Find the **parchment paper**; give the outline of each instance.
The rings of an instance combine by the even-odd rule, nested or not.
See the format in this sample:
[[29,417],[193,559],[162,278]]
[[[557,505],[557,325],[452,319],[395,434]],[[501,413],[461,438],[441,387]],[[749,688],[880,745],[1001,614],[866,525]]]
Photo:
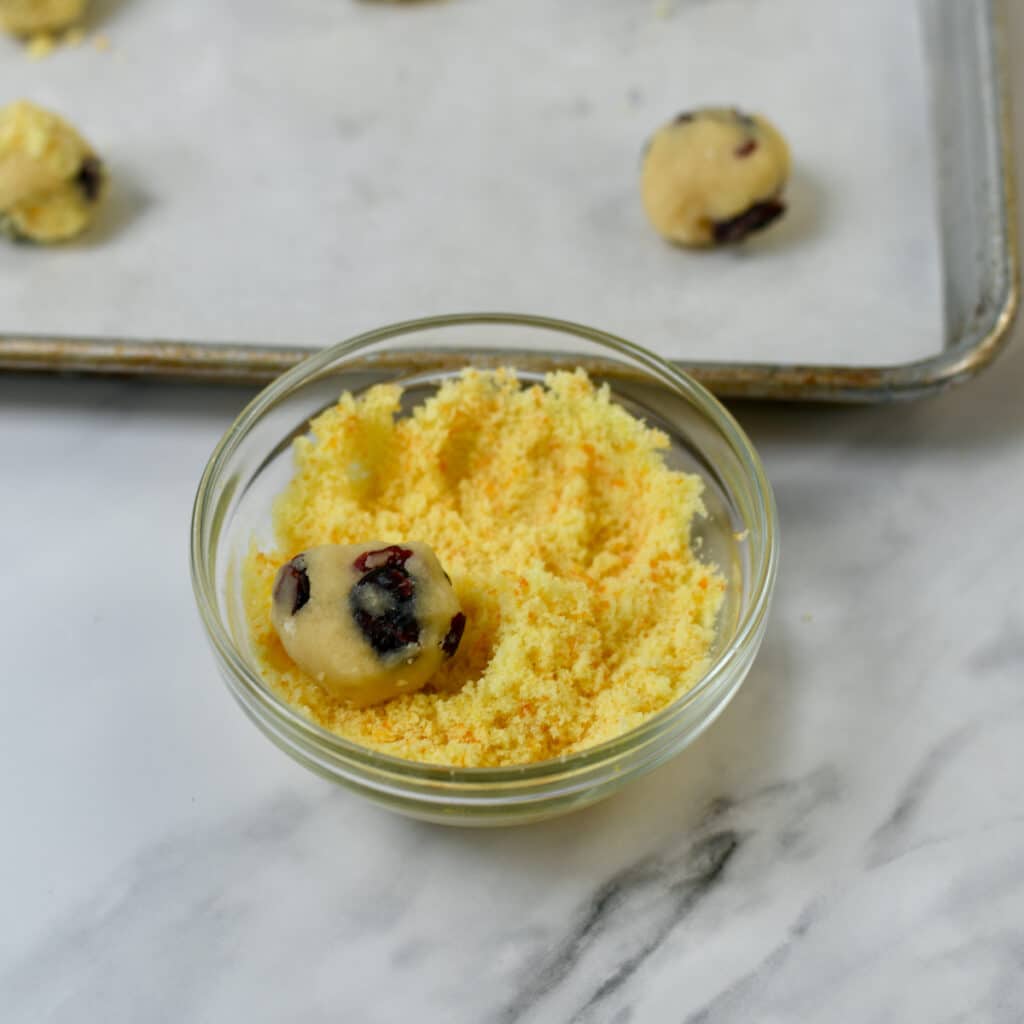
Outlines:
[[[382,323],[430,313],[492,309],[561,315],[611,330],[677,358],[889,364],[926,356],[941,347],[940,267],[924,63],[914,5],[907,0],[676,0],[441,0],[399,5],[347,0],[124,0],[99,4],[91,27],[107,34],[113,47],[102,53],[88,42],[35,64],[14,41],[0,40],[0,99],[26,96],[67,114],[108,158],[116,181],[108,210],[87,240],[54,249],[0,246],[0,331],[318,345]],[[648,134],[679,110],[707,103],[738,105],[770,115],[790,139],[796,163],[788,219],[758,239],[728,252],[691,253],[665,245],[647,226],[637,195],[639,156]]]

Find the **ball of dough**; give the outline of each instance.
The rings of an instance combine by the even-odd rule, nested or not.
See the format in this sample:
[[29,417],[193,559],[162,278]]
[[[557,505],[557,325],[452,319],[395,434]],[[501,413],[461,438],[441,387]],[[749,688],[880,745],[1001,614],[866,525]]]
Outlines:
[[657,231],[667,239],[681,245],[703,247],[739,241],[777,220],[786,211],[781,196],[789,174],[790,158],[786,141],[765,117],[747,115],[735,109],[709,108],[679,115],[655,134],[644,157],[641,178],[641,196],[648,218]]
[[459,646],[466,621],[450,580],[430,547],[420,543],[394,545],[373,542],[366,544],[317,546],[297,556],[280,568],[274,586],[271,619],[288,654],[297,665],[337,697],[359,707],[373,704],[422,688]]
[[0,27],[9,32],[26,35],[38,32],[50,31],[62,29],[80,20],[85,10],[85,0],[0,0]]
[[0,109],[0,229],[14,237],[41,242],[59,241],[77,235],[91,222],[105,191],[106,177],[104,166],[87,142],[62,118],[26,101],[18,101]]

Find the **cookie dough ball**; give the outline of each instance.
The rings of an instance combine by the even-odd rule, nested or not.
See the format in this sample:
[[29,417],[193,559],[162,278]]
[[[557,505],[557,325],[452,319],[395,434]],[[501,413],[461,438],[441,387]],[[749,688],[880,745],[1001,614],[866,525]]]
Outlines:
[[357,706],[371,705],[422,688],[459,646],[466,621],[450,581],[432,550],[425,544],[388,545],[376,542],[358,545],[327,545],[311,548],[280,568],[273,588],[272,621],[290,658],[337,697]]
[[668,240],[686,246],[704,247],[736,242],[768,226],[786,211],[781,196],[791,168],[787,142],[767,119],[731,109],[709,108],[679,115],[655,134],[645,155],[641,174],[641,195],[646,214],[657,231]]
[[0,0],[0,27],[12,33],[28,35],[32,33],[59,30],[73,24],[81,19],[85,8],[85,0]]
[[0,109],[0,228],[13,237],[41,242],[55,242],[77,235],[92,221],[105,190],[106,176],[103,164],[87,142],[62,118],[26,101],[18,101]]

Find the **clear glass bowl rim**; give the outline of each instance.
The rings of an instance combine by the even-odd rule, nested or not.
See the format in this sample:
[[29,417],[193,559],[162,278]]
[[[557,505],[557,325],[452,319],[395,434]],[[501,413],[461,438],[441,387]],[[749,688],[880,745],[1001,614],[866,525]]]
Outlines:
[[[362,769],[399,781],[460,784],[492,790],[506,782],[510,793],[528,782],[546,782],[582,771],[586,774],[672,732],[677,723],[685,723],[687,711],[710,691],[729,683],[733,664],[742,658],[749,641],[757,637],[768,610],[777,569],[778,545],[775,500],[758,454],[738,423],[719,401],[699,383],[666,360],[636,344],[602,330],[561,319],[526,314],[494,312],[448,314],[402,321],[371,330],[317,351],[271,382],[244,407],[216,446],[207,463],[196,492],[190,528],[190,570],[197,607],[211,643],[234,679],[270,716],[341,767]],[[337,360],[383,341],[428,330],[473,324],[524,326],[577,336],[637,362],[659,379],[676,387],[724,437],[745,468],[757,498],[757,525],[764,542],[752,570],[751,599],[729,644],[692,689],[635,728],[612,739],[559,758],[508,767],[469,767],[434,765],[398,758],[351,742],[317,725],[274,693],[240,655],[217,609],[215,564],[203,542],[204,527],[213,509],[212,499],[224,468],[250,429],[270,407]]]

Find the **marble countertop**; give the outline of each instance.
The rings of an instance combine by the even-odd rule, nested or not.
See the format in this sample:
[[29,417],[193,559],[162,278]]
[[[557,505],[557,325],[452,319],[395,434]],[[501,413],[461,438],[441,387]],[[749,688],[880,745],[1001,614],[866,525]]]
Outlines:
[[7,541],[0,609],[5,655],[0,794],[4,817],[0,919],[0,1017],[6,1022],[358,1021],[549,1022],[1020,1021],[1024,1012],[1024,341],[1024,323],[996,368],[959,390],[916,404],[874,408],[735,407],[763,456],[779,500],[784,552],[768,638],[745,686],[715,726],[673,762],[602,804],[555,822],[513,830],[473,831],[426,826],[394,816],[316,778],[273,749],[245,719],[217,679],[193,604],[186,568],[187,524],[193,490],[206,457],[246,396],[238,390],[101,381],[0,378],[0,526]]

